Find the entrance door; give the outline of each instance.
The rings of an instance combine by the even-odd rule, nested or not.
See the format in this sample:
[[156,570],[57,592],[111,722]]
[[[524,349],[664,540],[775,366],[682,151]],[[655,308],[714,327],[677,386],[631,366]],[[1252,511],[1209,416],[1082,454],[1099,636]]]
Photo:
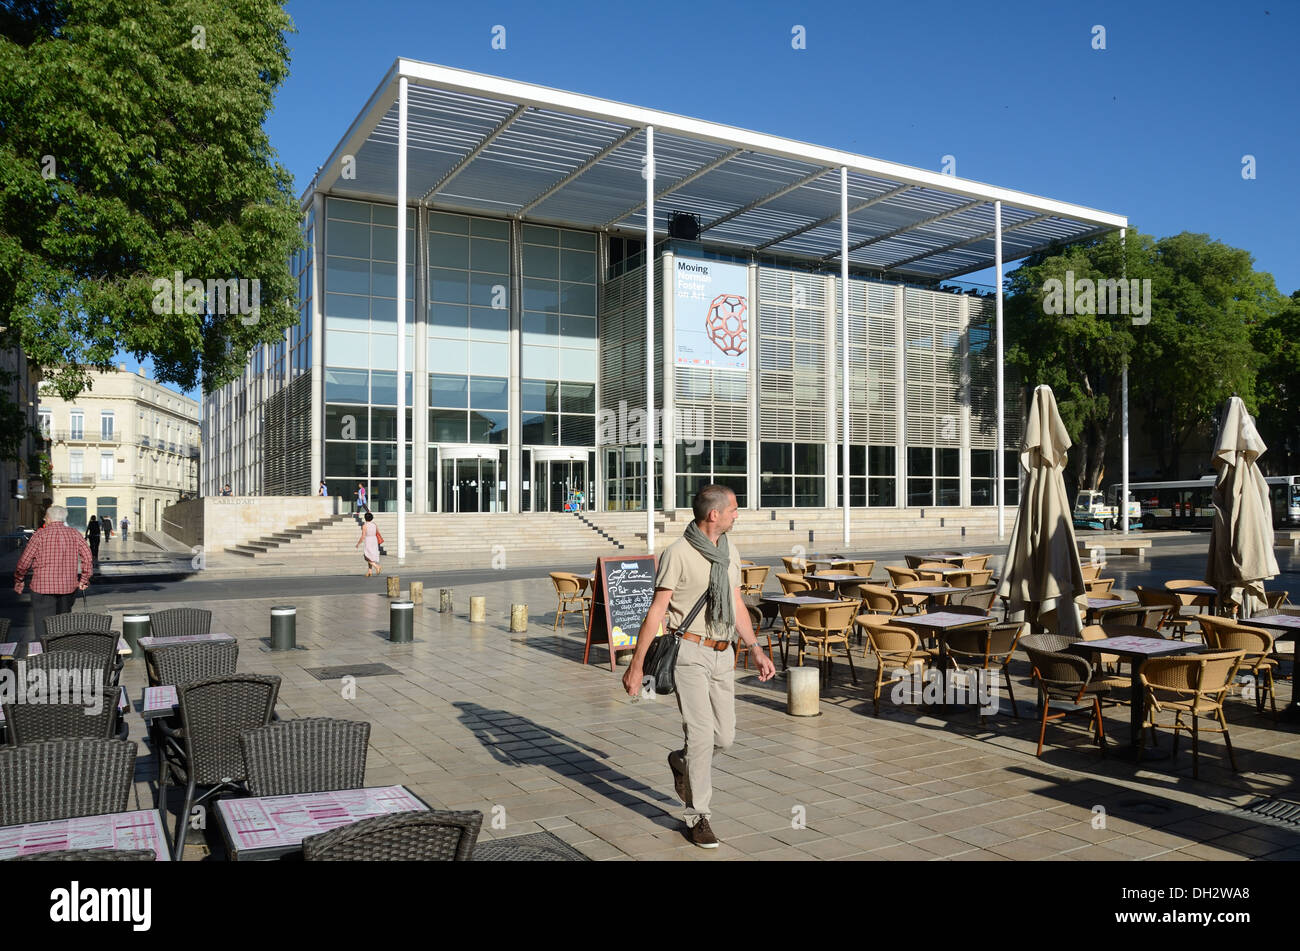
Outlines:
[[498,512],[500,503],[498,462],[497,458],[457,457],[443,453],[440,459],[442,504],[441,512]]
[[537,493],[537,511],[567,511],[566,505],[584,511],[592,507],[586,460],[552,459],[540,459],[535,461],[534,476],[538,486],[545,486],[545,494]]

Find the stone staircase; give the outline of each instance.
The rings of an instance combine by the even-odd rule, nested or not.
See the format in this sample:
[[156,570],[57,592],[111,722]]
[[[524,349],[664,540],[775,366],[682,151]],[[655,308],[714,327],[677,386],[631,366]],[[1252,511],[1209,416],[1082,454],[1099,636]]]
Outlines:
[[350,522],[352,515],[340,514],[328,518],[315,521],[240,544],[226,547],[225,551],[230,554],[250,558],[256,558],[272,552],[283,554],[276,550],[308,537],[331,526]]

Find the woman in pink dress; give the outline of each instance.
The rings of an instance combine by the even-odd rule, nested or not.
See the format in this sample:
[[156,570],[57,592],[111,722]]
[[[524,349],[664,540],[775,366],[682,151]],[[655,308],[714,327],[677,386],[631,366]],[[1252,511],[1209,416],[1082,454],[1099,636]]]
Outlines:
[[380,574],[378,531],[377,526],[374,522],[372,513],[366,512],[361,535],[355,547],[362,547],[363,555],[367,565],[366,577]]

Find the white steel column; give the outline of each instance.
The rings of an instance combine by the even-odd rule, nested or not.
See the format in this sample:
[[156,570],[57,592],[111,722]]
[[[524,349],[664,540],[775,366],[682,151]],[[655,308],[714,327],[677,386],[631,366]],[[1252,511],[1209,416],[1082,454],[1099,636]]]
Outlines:
[[1005,538],[1005,471],[1004,421],[1005,405],[1004,393],[1003,336],[1003,263],[1001,201],[994,201],[995,257],[995,273],[996,339],[995,356],[996,378],[996,454],[995,463],[998,536],[1000,541]]
[[405,413],[406,407],[405,384],[406,360],[406,240],[408,96],[408,80],[402,76],[399,80],[399,111],[396,218],[397,232],[397,281],[396,285],[397,351],[397,521],[398,525],[397,552],[399,565],[404,563],[406,548],[406,459],[405,452],[406,436]]
[[645,495],[647,518],[647,538],[648,552],[653,554],[655,549],[654,528],[654,507],[653,488],[655,471],[653,453],[655,431],[654,420],[654,293],[655,271],[653,262],[655,213],[654,206],[655,165],[654,154],[654,130],[652,126],[646,126],[646,151],[644,175],[646,185],[644,270],[646,279],[646,401]]
[[[1121,466],[1122,484],[1119,502],[1122,534],[1128,534],[1130,529],[1128,511],[1129,477],[1129,458],[1128,365],[1129,361],[1126,353],[1122,367],[1121,390],[1122,434],[1122,457]],[[1121,266],[1124,286],[1127,286],[1126,251],[1126,228],[1120,228]]]
[[841,469],[843,532],[843,543],[846,548],[850,545],[851,524],[850,519],[850,437],[849,414],[849,359],[848,320],[849,298],[848,206],[848,168],[842,165],[840,178],[841,192],[840,212],[841,226],[841,342],[842,401],[841,405],[842,435],[842,465]]

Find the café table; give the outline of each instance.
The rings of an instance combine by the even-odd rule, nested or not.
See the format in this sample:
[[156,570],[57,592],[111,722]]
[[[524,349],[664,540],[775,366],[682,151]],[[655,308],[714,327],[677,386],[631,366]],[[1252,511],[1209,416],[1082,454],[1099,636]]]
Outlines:
[[0,860],[42,852],[93,849],[135,850],[152,849],[158,861],[169,861],[171,857],[167,837],[156,809],[134,811],[55,820],[0,827]]
[[857,560],[841,556],[827,556],[829,557],[809,558],[803,559],[807,564],[820,566],[823,565],[832,568],[838,565],[853,565]]
[[966,558],[972,558],[986,554],[985,552],[971,551],[951,551],[947,552],[935,552],[913,555],[926,561],[950,563],[956,566],[957,570],[962,570],[961,565]]
[[1136,600],[1123,600],[1088,597],[1085,615],[1087,624],[1099,623],[1103,615],[1108,611],[1121,608],[1139,606],[1140,602]]
[[183,635],[166,637],[148,636],[139,638],[138,643],[143,648],[162,647],[195,643],[235,641],[234,636],[226,633],[207,633],[209,634]]
[[231,860],[271,860],[299,851],[304,838],[375,816],[408,811],[428,811],[430,806],[402,785],[265,797],[222,799],[216,802],[216,812]]
[[[1153,633],[1152,637],[1123,636],[1076,642],[1069,646],[1068,651],[1095,659],[1100,654],[1113,654],[1129,659],[1131,680],[1130,713],[1130,743],[1127,755],[1136,761],[1139,755],[1145,710],[1145,692],[1141,682],[1140,673],[1143,662],[1149,658],[1203,652],[1203,645],[1165,639]],[[1162,759],[1166,754],[1148,752],[1143,757],[1147,759]]]
[[[1254,627],[1278,632],[1278,640],[1290,639],[1295,640],[1297,645],[1297,654],[1293,662],[1293,668],[1296,660],[1300,660],[1300,615],[1282,614],[1239,619],[1237,623],[1249,627]],[[1295,689],[1296,677],[1293,669],[1292,679],[1292,700],[1279,715],[1280,719],[1286,722],[1300,722],[1300,692]]]
[[[933,637],[937,640],[939,652],[938,663],[941,681],[941,690],[946,702],[940,708],[947,711],[947,661],[948,657],[946,638],[949,632],[955,630],[990,625],[997,620],[993,615],[976,615],[957,612],[933,611],[912,615],[899,615],[889,619],[889,624],[913,628],[923,637]],[[952,592],[958,589],[945,589]]]
[[838,591],[844,585],[857,585],[870,583],[870,576],[863,576],[855,574],[844,575],[840,574],[822,574],[807,574],[803,577],[807,580],[833,583]]
[[1218,589],[1211,585],[1197,585],[1175,588],[1169,588],[1167,583],[1165,589],[1178,594],[1194,595],[1208,597],[1210,601],[1209,609],[1211,615],[1218,615],[1218,600],[1219,594]]
[[139,711],[147,725],[152,725],[152,721],[158,717],[175,715],[178,711],[178,695],[176,685],[162,685],[144,688]]
[[967,587],[957,587],[938,585],[913,585],[908,587],[891,589],[896,593],[919,594],[926,595],[927,603],[934,604],[936,598],[967,592],[975,589]]

